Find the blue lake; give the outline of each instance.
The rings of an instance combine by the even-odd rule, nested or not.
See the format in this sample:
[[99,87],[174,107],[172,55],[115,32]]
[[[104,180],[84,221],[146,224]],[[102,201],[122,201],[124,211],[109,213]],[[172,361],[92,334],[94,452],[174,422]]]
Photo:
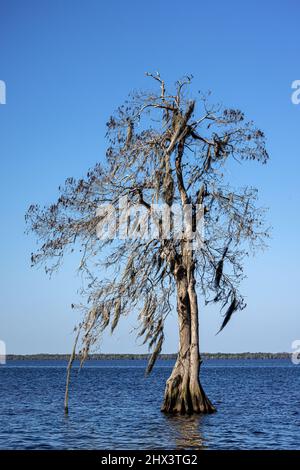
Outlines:
[[145,360],[113,360],[109,361],[88,361],[81,371],[74,367],[70,391],[70,410],[68,418],[64,415],[63,408],[66,363],[62,361],[12,361],[0,367],[0,421],[0,449],[223,449],[300,449],[300,366],[293,365],[289,360],[209,360],[204,363],[201,374],[204,388],[211,401],[216,405],[218,412],[212,415],[185,417],[168,417],[160,412],[165,382],[171,371],[173,361],[159,361],[149,378],[144,378]]

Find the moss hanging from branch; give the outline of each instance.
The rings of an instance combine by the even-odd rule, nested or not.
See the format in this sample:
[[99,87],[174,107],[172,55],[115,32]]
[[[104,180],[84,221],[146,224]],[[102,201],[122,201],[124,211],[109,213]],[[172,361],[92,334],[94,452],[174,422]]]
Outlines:
[[[268,159],[264,133],[258,129],[238,110],[211,105],[207,96],[203,95],[197,101],[186,98],[185,89],[190,85],[191,77],[183,77],[171,90],[159,74],[148,74],[159,86],[158,91],[133,93],[108,121],[106,137],[108,141],[105,165],[96,164],[82,179],[67,178],[56,202],[47,207],[31,204],[26,215],[27,227],[36,235],[39,245],[31,260],[33,265],[43,264],[50,275],[60,266],[67,252],[79,249],[81,257],[79,268],[83,281],[82,294],[86,300],[81,325],[81,336],[77,333],[67,372],[67,390],[69,386],[71,368],[79,338],[81,342],[80,356],[82,365],[93,347],[99,343],[105,330],[115,331],[120,319],[139,312],[137,333],[152,351],[147,370],[151,371],[163,345],[165,320],[173,308],[172,300],[177,294],[179,333],[185,332],[177,359],[182,365],[175,368],[166,391],[165,410],[171,412],[208,412],[213,409],[205,395],[199,381],[198,318],[197,295],[201,295],[206,303],[214,301],[228,307],[220,331],[227,325],[234,312],[242,308],[243,304],[239,289],[243,276],[243,258],[247,253],[264,247],[268,232],[264,226],[264,211],[256,207],[257,193],[253,188],[234,189],[224,182],[224,167],[228,160],[241,163],[246,160],[265,163]],[[119,202],[125,198],[131,211],[138,203],[153,217],[152,206],[154,202],[179,205],[183,211],[189,203],[195,211],[196,203],[204,206],[205,223],[204,240],[197,246],[185,232],[182,237],[163,238],[159,218],[151,217],[158,234],[153,239],[128,236],[135,220],[131,215],[123,221],[118,220],[116,230],[126,227],[125,236],[118,239],[99,237],[99,223],[103,223],[106,216],[99,216],[97,210],[105,205],[110,216],[120,213]],[[232,240],[229,257],[228,240]],[[64,404],[67,410],[68,393]]]

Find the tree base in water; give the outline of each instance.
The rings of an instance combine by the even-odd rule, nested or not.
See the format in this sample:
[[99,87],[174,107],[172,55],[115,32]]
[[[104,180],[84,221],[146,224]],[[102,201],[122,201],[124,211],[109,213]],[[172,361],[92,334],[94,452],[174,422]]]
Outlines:
[[194,414],[199,413],[207,414],[216,412],[216,409],[207,397],[199,381],[192,381],[184,375],[172,373],[166,385],[164,400],[161,410],[162,412],[172,414]]

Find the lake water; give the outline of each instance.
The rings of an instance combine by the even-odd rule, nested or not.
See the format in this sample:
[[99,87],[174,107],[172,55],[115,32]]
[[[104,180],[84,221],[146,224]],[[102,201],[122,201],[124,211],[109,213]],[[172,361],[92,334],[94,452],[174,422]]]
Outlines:
[[173,361],[159,361],[150,377],[144,378],[145,360],[113,360],[109,361],[89,361],[81,371],[74,369],[70,393],[70,412],[68,417],[64,416],[63,407],[66,362],[58,361],[13,361],[0,367],[0,421],[0,449],[207,449],[300,449],[300,366],[293,365],[289,360],[208,360],[202,368],[202,382],[208,396],[217,407],[218,412],[212,415],[185,417],[168,417],[160,412],[165,382],[171,371]]

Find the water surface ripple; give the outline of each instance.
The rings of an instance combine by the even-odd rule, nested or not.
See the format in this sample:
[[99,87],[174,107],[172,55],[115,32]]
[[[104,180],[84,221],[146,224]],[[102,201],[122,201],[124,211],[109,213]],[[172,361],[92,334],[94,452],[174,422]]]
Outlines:
[[90,361],[78,374],[78,369],[74,369],[70,393],[70,412],[68,417],[64,416],[63,405],[65,378],[65,363],[58,361],[13,361],[4,366],[0,366],[0,390],[1,394],[0,411],[1,420],[0,435],[0,449],[218,449],[300,449],[300,366],[296,366],[287,360],[208,360],[202,369],[202,381],[208,395],[219,411],[209,416],[169,417],[160,412],[165,380],[171,372],[172,361],[159,361],[150,378],[144,376],[145,360],[114,360],[110,361]]

